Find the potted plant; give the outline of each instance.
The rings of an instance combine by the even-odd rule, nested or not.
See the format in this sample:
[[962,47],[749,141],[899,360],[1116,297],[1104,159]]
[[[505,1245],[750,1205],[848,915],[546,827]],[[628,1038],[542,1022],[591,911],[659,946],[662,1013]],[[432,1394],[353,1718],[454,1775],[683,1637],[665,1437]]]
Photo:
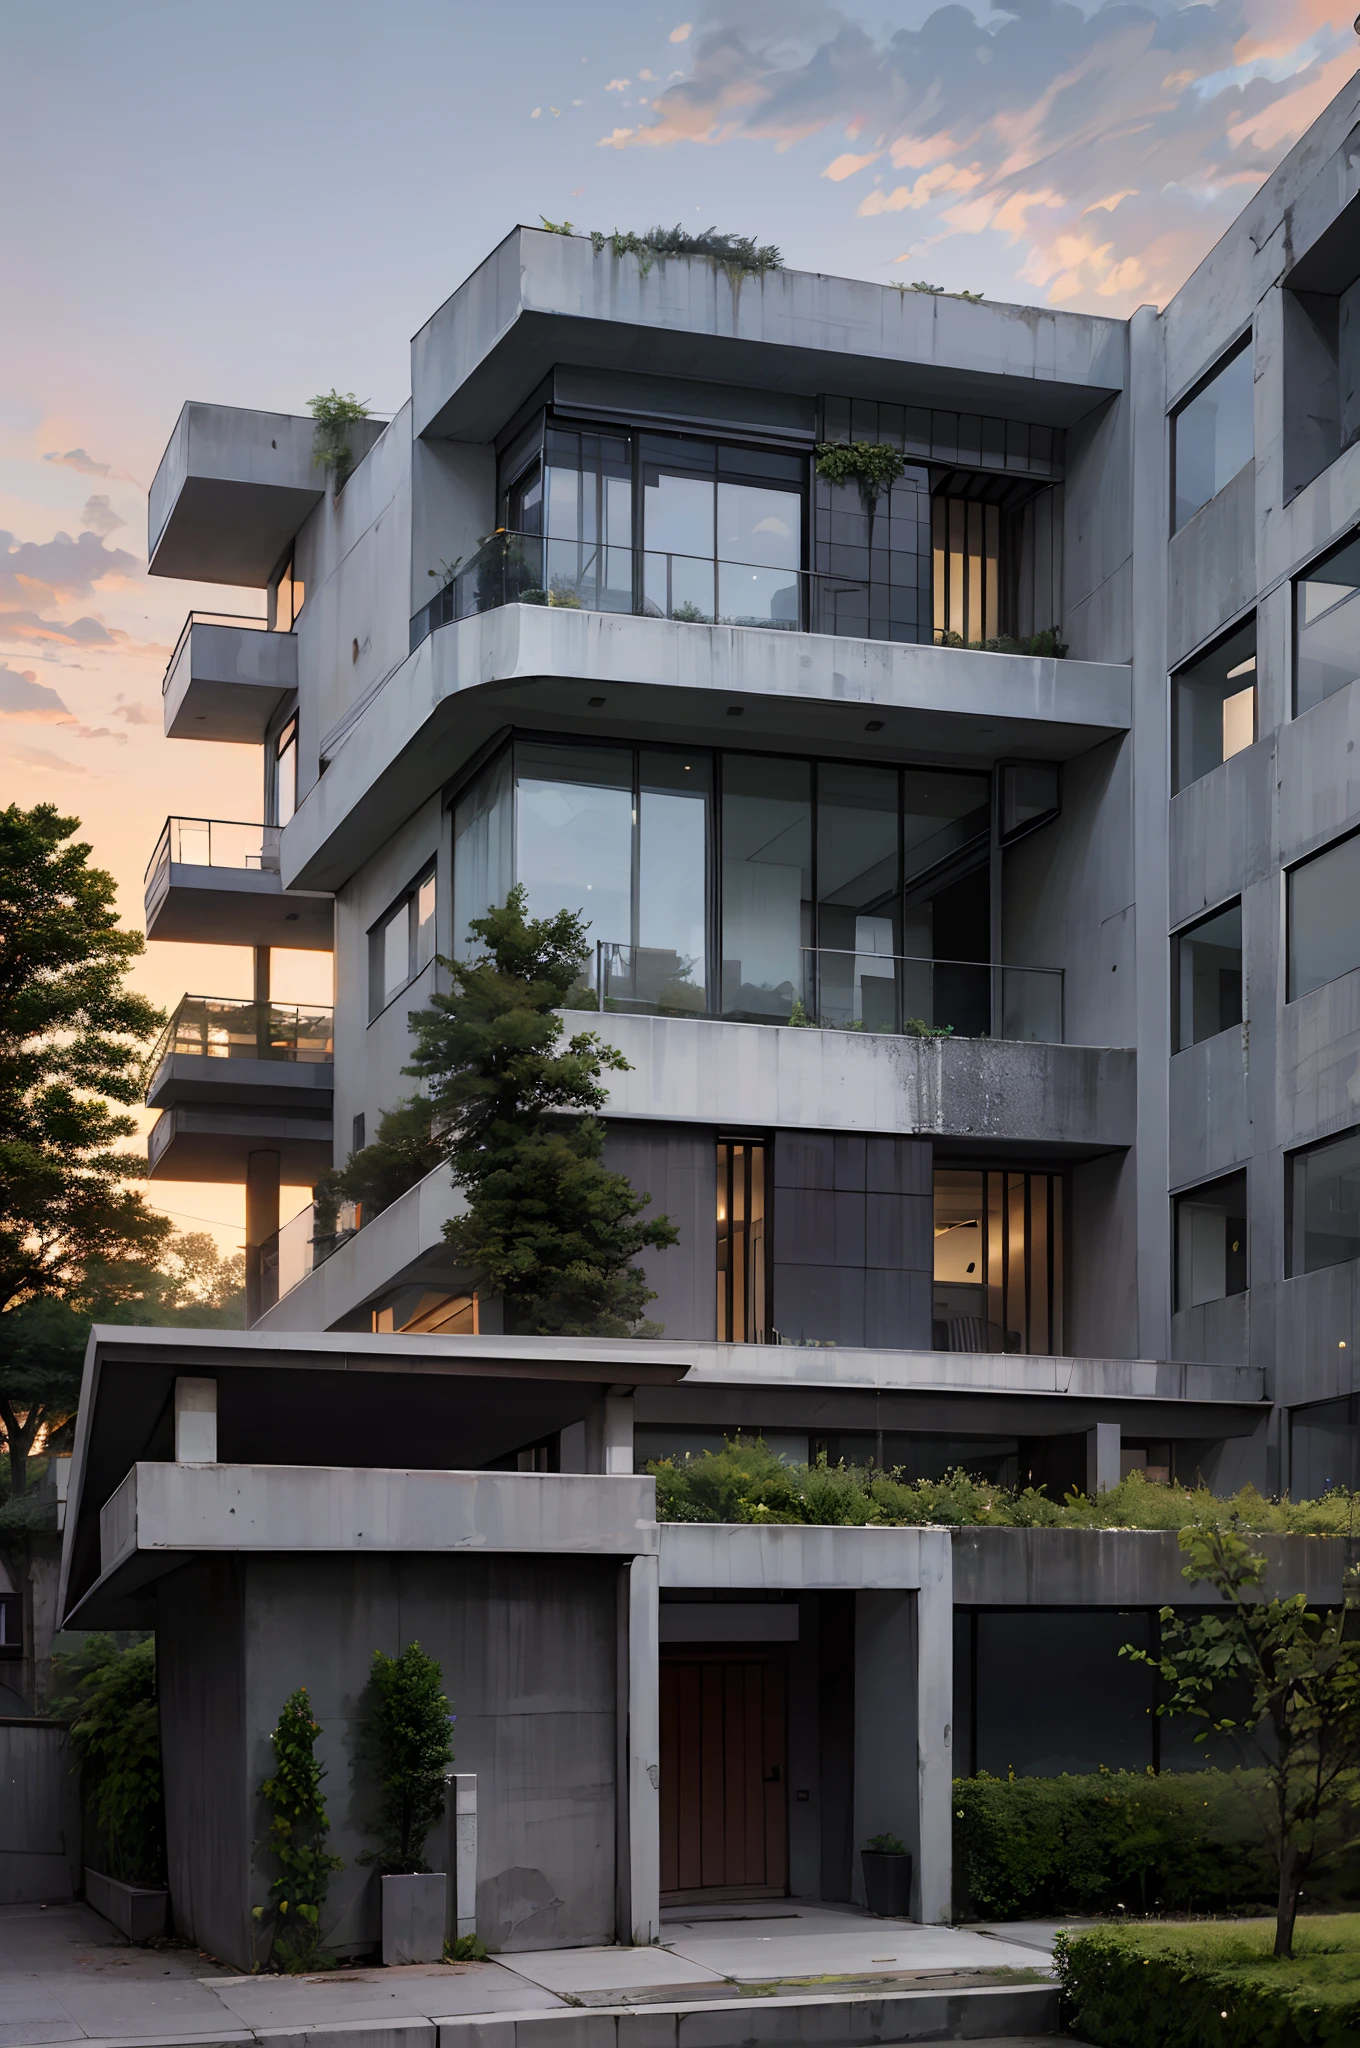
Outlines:
[[884,1833],[872,1837],[862,1846],[861,1859],[867,1911],[877,1916],[901,1919],[909,1917],[912,1874],[912,1858],[904,1843],[894,1834]]
[[362,1751],[376,1771],[380,1797],[373,1829],[380,1846],[364,1858],[380,1871],[383,1963],[389,1965],[438,1961],[443,1957],[447,1917],[447,1873],[430,1869],[423,1856],[427,1837],[446,1812],[446,1771],[454,1756],[449,1733],[454,1719],[442,1690],[442,1667],[413,1642],[395,1658],[375,1651],[369,1690],[369,1706],[363,1729]]
[[165,1933],[168,1907],[154,1640],[147,1638],[120,1650],[110,1635],[93,1635],[78,1654],[54,1660],[55,1695],[50,1711],[70,1720],[70,1735],[80,1766],[84,1802],[100,1846],[93,1866],[85,1868],[86,1901],[133,1942],[143,1942]]

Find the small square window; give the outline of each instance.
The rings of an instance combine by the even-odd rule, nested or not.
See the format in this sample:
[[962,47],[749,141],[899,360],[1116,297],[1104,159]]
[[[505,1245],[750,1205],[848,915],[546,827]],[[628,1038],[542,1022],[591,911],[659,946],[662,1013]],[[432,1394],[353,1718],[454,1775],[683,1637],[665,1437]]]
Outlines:
[[1287,905],[1287,1001],[1293,1001],[1360,966],[1360,832],[1317,853],[1288,872],[1286,879]]
[[1296,717],[1360,677],[1360,534],[1355,534],[1295,579],[1295,664],[1294,711]]
[[1252,617],[1171,676],[1172,788],[1177,793],[1253,743],[1256,737],[1256,618]]
[[1173,1049],[1179,1051],[1242,1023],[1243,965],[1241,900],[1173,935]]
[[1184,1193],[1175,1199],[1175,1238],[1176,1310],[1180,1311],[1244,1292],[1247,1287],[1247,1177],[1245,1169]]

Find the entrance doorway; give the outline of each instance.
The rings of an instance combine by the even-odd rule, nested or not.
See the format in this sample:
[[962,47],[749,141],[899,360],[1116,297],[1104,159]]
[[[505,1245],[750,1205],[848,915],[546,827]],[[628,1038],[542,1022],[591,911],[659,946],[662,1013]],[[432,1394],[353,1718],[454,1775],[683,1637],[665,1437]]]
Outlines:
[[783,1648],[696,1648],[686,1645],[672,1653],[663,1646],[660,1665],[661,1811],[661,1903],[682,1904],[723,1897],[783,1897],[788,1889],[787,1732],[787,1664]]

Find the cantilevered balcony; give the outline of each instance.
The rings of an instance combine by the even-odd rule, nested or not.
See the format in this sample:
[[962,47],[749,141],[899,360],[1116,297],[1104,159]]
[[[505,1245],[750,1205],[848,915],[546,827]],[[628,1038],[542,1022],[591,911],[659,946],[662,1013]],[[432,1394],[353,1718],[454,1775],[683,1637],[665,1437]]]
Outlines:
[[332,1013],[329,1009],[189,995],[179,1004],[147,1062],[147,1104],[163,1111],[147,1142],[152,1175],[173,1179],[242,1180],[250,1151],[278,1151],[284,1181],[312,1181],[331,1161],[331,1114],[333,1079]]
[[280,827],[173,816],[167,819],[145,873],[145,925],[148,938],[253,947],[278,947],[329,952],[333,949],[333,898],[327,893],[283,890],[279,867]]
[[293,633],[268,631],[264,617],[190,612],[162,680],[164,725],[166,736],[262,745],[271,719],[297,685],[297,641]]

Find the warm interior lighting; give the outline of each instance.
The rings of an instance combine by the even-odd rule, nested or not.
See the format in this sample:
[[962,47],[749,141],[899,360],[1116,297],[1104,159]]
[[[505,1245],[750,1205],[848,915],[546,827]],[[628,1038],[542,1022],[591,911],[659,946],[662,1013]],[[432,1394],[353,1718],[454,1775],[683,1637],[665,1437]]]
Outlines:
[[1223,703],[1223,757],[1225,761],[1254,743],[1255,735],[1255,685],[1250,683],[1247,687],[1226,698]]

